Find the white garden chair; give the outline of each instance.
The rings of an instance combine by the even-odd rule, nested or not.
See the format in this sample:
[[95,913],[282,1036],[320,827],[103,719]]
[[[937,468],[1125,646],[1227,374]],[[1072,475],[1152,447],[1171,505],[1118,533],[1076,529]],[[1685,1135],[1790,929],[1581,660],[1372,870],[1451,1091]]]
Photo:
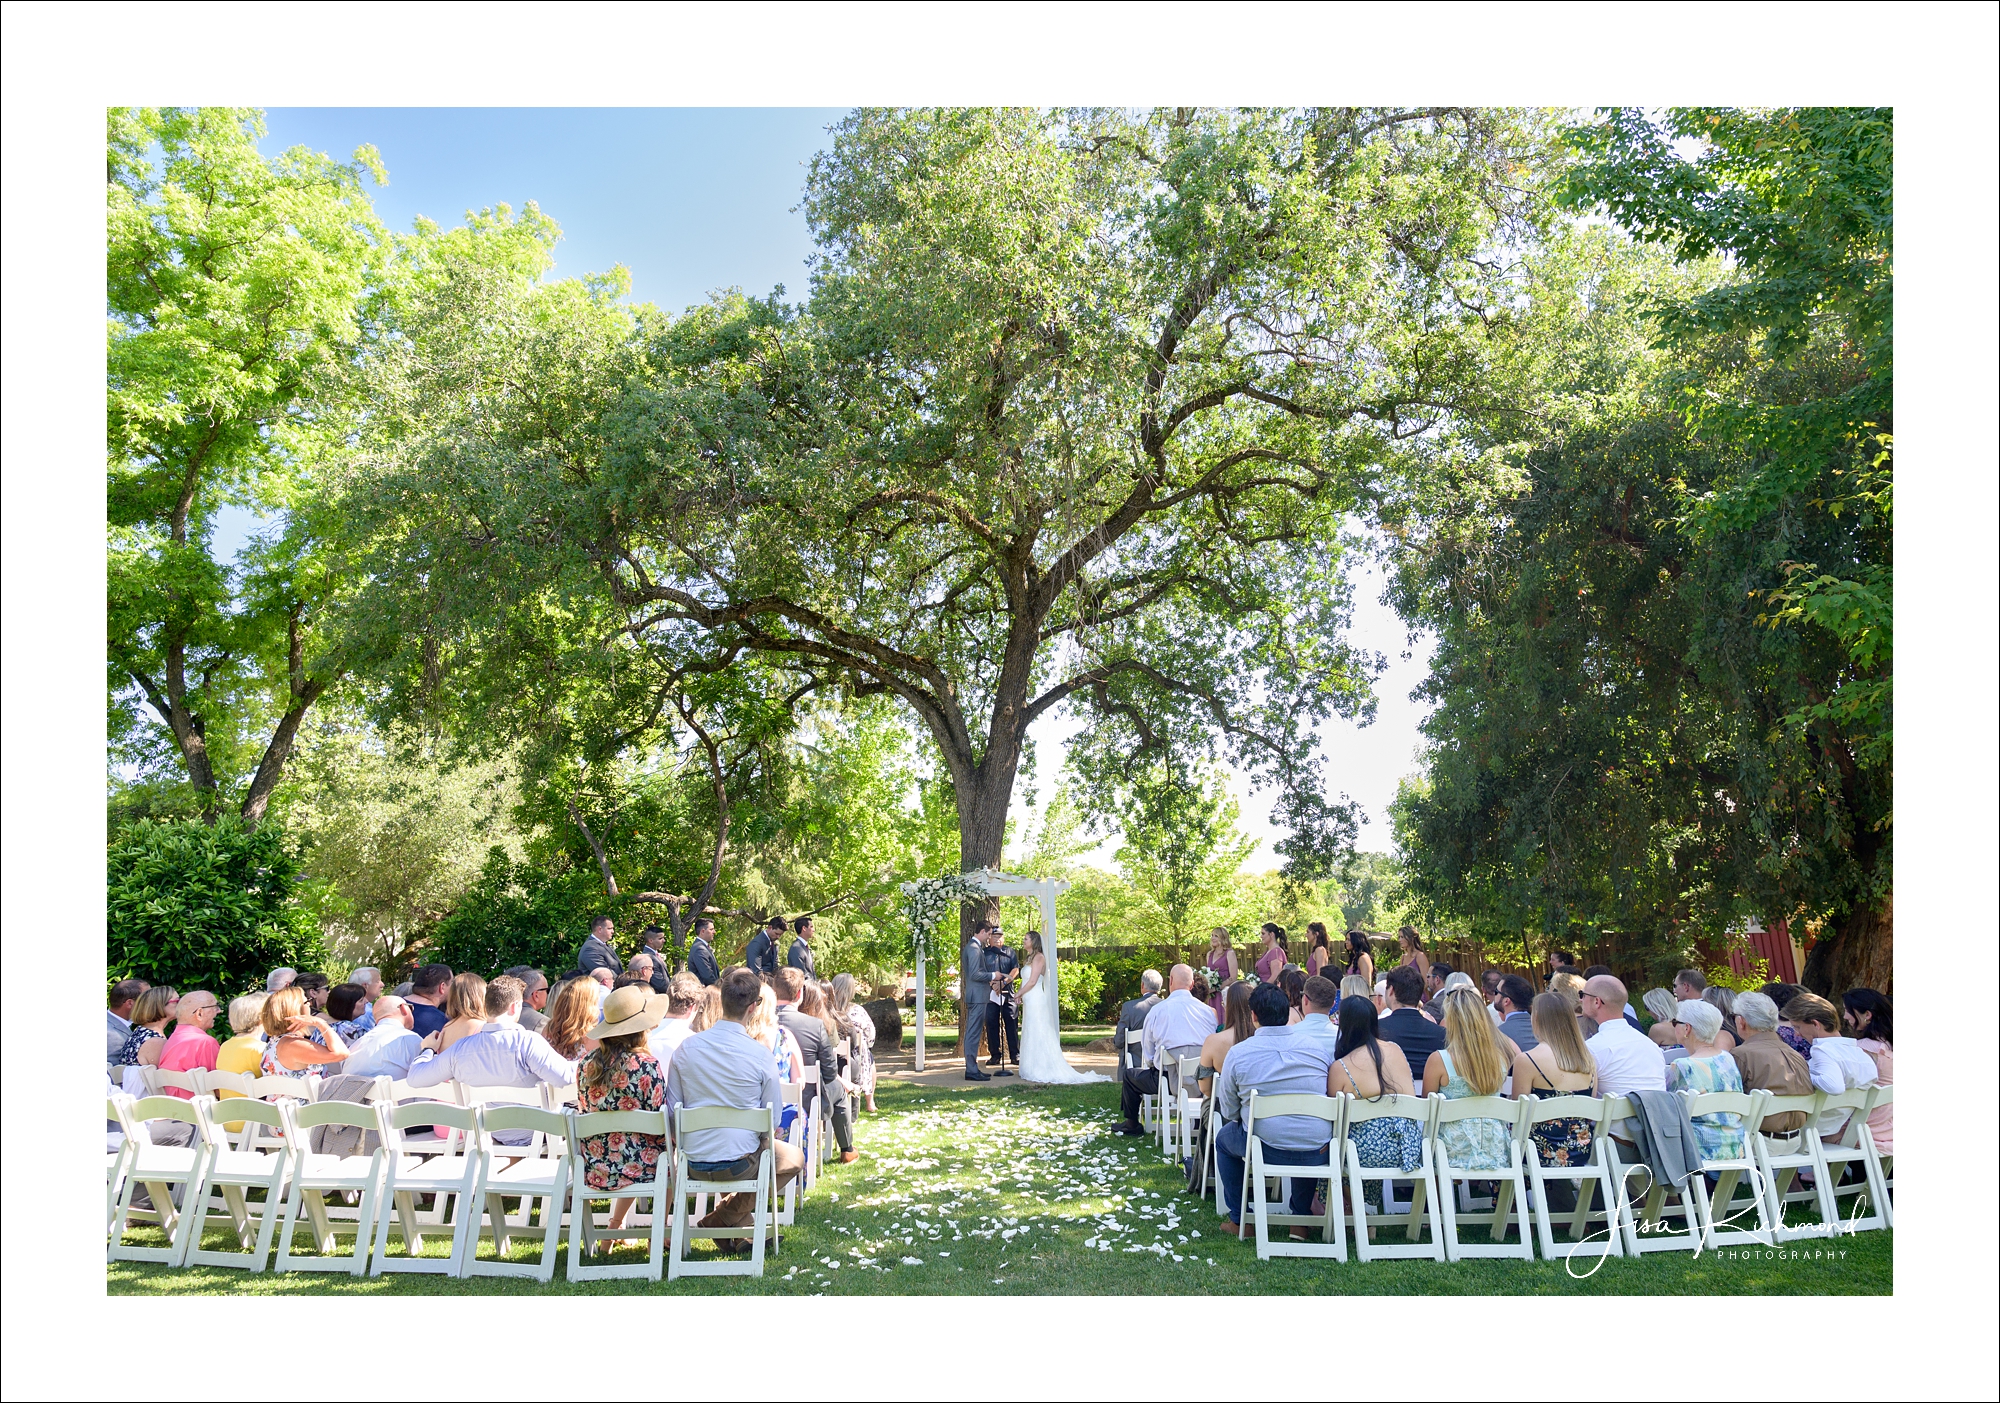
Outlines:
[[[274,1272],[344,1270],[357,1277],[367,1271],[371,1243],[383,1205],[383,1184],[389,1150],[380,1135],[380,1106],[333,1100],[313,1103],[280,1103],[288,1137],[297,1147],[273,1268]],[[327,1126],[347,1127],[377,1134],[377,1145],[369,1152],[343,1156],[311,1150],[312,1130]],[[325,1195],[348,1192],[359,1194],[359,1205],[353,1219],[332,1217]],[[291,1251],[302,1208],[319,1255],[299,1258]],[[336,1256],[338,1230],[352,1231],[352,1252]]]
[[[1386,1094],[1373,1100],[1350,1096],[1345,1111],[1343,1142],[1356,1258],[1364,1262],[1378,1259],[1424,1257],[1443,1263],[1445,1256],[1436,1213],[1437,1184],[1431,1150],[1432,1118],[1437,1100],[1411,1095]],[[1420,1140],[1420,1163],[1414,1171],[1404,1171],[1400,1166],[1364,1167],[1351,1137],[1355,1128],[1372,1120],[1401,1117],[1416,1121]],[[1388,1213],[1393,1186],[1400,1181],[1409,1182],[1412,1194],[1407,1215]],[[1378,1243],[1371,1238],[1373,1230],[1398,1225],[1406,1227],[1405,1243]],[[1384,1200],[1382,1213],[1368,1212],[1364,1189],[1370,1182],[1379,1184]],[[1429,1242],[1419,1242],[1427,1211],[1430,1219]]]
[[[1750,1150],[1775,1218],[1772,1233],[1773,1243],[1828,1236],[1835,1230],[1836,1214],[1808,1133],[1817,1115],[1821,1093],[1778,1097],[1767,1093],[1758,1133],[1750,1141]],[[1819,1221],[1791,1227],[1784,1220],[1787,1204],[1812,1204]],[[1771,1119],[1789,1112],[1804,1112],[1805,1122],[1789,1132],[1774,1132],[1767,1128]],[[1812,1184],[1795,1190],[1794,1182],[1801,1171],[1812,1177]]]
[[[1837,1219],[1841,1233],[1883,1229],[1890,1224],[1884,1208],[1887,1194],[1880,1162],[1866,1118],[1885,1089],[1873,1086],[1843,1092],[1822,1094],[1821,1112],[1845,1108],[1853,1111],[1838,1135],[1829,1136],[1819,1130],[1815,1119],[1811,1136],[1825,1172],[1814,1177],[1825,1184],[1835,1205],[1843,1195],[1852,1198],[1855,1209]],[[1840,1181],[1848,1164],[1859,1165],[1864,1173],[1862,1183],[1843,1186]]]
[[203,1069],[196,1068],[185,1071],[171,1071],[154,1066],[140,1069],[148,1095],[170,1095],[170,1089],[187,1092],[189,1097],[209,1093],[204,1081],[209,1074]]
[[1180,1057],[1175,1070],[1176,1098],[1176,1119],[1179,1127],[1177,1164],[1190,1159],[1202,1136],[1211,1102],[1199,1078],[1200,1061],[1198,1057]]
[[824,1114],[827,1099],[821,1093],[819,1068],[809,1064],[801,1069],[802,1104],[808,1107],[805,1119],[807,1123],[805,1168],[799,1179],[801,1201],[816,1187],[823,1158],[827,1127]]
[[[108,1101],[112,1116],[118,1120],[130,1153],[111,1224],[107,1252],[107,1261],[127,1260],[181,1266],[198,1213],[175,1211],[171,1195],[176,1186],[188,1194],[199,1182],[210,1149],[199,1133],[200,1118],[194,1102],[172,1097],[129,1098],[121,1095]],[[167,1247],[131,1246],[123,1241],[133,1212],[131,1200],[140,1184],[146,1187],[159,1227],[170,1237]],[[148,1127],[157,1120],[189,1125],[195,1134],[191,1147],[154,1144]]]
[[[1140,1051],[1143,1040],[1143,1029],[1131,1029],[1126,1034],[1120,1058],[1121,1080],[1126,1069],[1139,1070],[1143,1067],[1140,1057]],[[1139,1122],[1143,1130],[1151,1133],[1154,1129],[1158,1098],[1152,1093],[1142,1093],[1140,1101]]]
[[[118,1200],[133,1153],[133,1141],[121,1128],[118,1134],[118,1146],[106,1153],[107,1217],[107,1236],[116,1220]],[[107,1120],[115,1124],[119,1121],[115,1105],[107,1098]],[[120,1099],[124,1094],[118,1093]]]
[[[672,1208],[671,1245],[666,1274],[669,1280],[692,1275],[763,1275],[767,1232],[774,1251],[779,1246],[779,1231],[774,1212],[775,1157],[772,1147],[776,1118],[775,1108],[768,1105],[750,1110],[726,1107],[679,1107],[675,1114],[671,1188]],[[747,1130],[761,1137],[750,1178],[731,1181],[693,1179],[685,1149],[687,1133],[711,1129]],[[699,1194],[722,1195],[742,1192],[756,1195],[751,1222],[740,1228],[691,1228],[688,1210],[689,1200]],[[687,1257],[688,1244],[694,1234],[713,1239],[750,1238],[751,1252],[747,1262],[724,1260],[693,1261]],[[657,1235],[654,1262],[657,1277]]]
[[[316,1076],[290,1077],[211,1071],[204,1073],[203,1088],[207,1094],[218,1097],[225,1091],[232,1092],[245,1099],[269,1102],[276,1098],[309,1105],[316,1097],[322,1079]],[[215,1121],[225,1134],[235,1134],[237,1138],[233,1148],[242,1151],[269,1150],[273,1147],[276,1134],[265,1121],[238,1116],[233,1107],[223,1106]],[[238,1132],[226,1131],[227,1124],[238,1121],[242,1123]]]
[[[472,1196],[479,1175],[478,1156],[467,1152],[478,1114],[474,1109],[438,1102],[394,1106],[376,1105],[378,1128],[385,1151],[384,1185],[370,1275],[392,1272],[460,1275],[469,1232],[476,1231],[478,1217]],[[437,1152],[425,1155],[406,1147],[403,1129],[422,1125],[443,1127],[448,1133]],[[443,1258],[421,1256],[424,1226],[451,1229],[452,1250]],[[434,1194],[438,1216],[443,1219],[448,1197],[457,1201],[453,1218],[430,1225],[419,1220],[414,1201],[418,1194]],[[387,1249],[392,1231],[401,1232],[406,1255],[391,1258]]]
[[[674,1157],[664,1152],[655,1160],[653,1178],[609,1191],[588,1186],[582,1154],[584,1139],[616,1133],[654,1135],[667,1144],[668,1128],[665,1110],[570,1113],[567,1118],[568,1174],[570,1203],[567,1275],[570,1282],[638,1277],[658,1282],[662,1274],[667,1199]],[[636,1236],[642,1205],[634,1205],[628,1225],[614,1230],[599,1226],[590,1205],[597,1197],[651,1199],[644,1226],[649,1248],[644,1264],[585,1264],[585,1255],[595,1255],[599,1240]]]
[[[1701,1157],[1700,1171],[1689,1180],[1700,1219],[1704,1248],[1753,1244],[1766,1247],[1774,1246],[1772,1231],[1780,1217],[1769,1196],[1755,1157],[1754,1143],[1769,1097],[1764,1091],[1750,1092],[1683,1093],[1690,1115],[1733,1114],[1740,1116],[1746,1145],[1739,1156],[1724,1158]],[[1746,1180],[1752,1192],[1752,1203],[1746,1206],[1735,1202],[1736,1184]],[[1755,1228],[1740,1228],[1727,1225],[1743,1218],[1746,1208],[1755,1214]],[[1719,1176],[1712,1196],[1705,1178],[1709,1172]]]
[[[272,1149],[234,1149],[213,1112],[216,1102],[205,1095],[192,1102],[198,1114],[197,1131],[208,1149],[202,1175],[184,1204],[184,1212],[194,1220],[183,1265],[242,1266],[254,1273],[264,1271],[294,1162],[294,1140],[287,1138],[282,1101],[246,1100],[228,1112],[262,1128]],[[212,1195],[221,1193],[225,1210],[219,1224],[237,1237],[239,1251],[210,1250],[204,1247],[204,1236],[211,1223]],[[254,1189],[265,1191],[260,1213],[252,1214],[247,1191]]]
[[[794,1226],[797,1205],[802,1200],[803,1174],[789,1182],[776,1202],[775,1215],[780,1229]],[[807,1120],[802,1110],[782,1137],[785,1142],[806,1153]],[[787,1106],[802,1106],[804,1083],[780,1083],[781,1102],[778,1119],[783,1120],[783,1108]],[[694,1212],[698,1218],[706,1212],[708,1194],[696,1195]]]
[[[532,1105],[493,1103],[480,1108],[473,1150],[479,1162],[479,1183],[470,1201],[474,1220],[462,1263],[464,1276],[521,1276],[548,1283],[553,1277],[569,1179],[570,1160],[567,1151],[568,1117]],[[532,1232],[532,1208],[538,1199],[541,1205],[542,1254],[538,1262],[508,1261],[511,1234]],[[515,1130],[531,1130],[537,1153],[523,1155],[518,1147],[498,1143],[497,1134]],[[491,1261],[477,1257],[481,1231],[478,1221],[481,1204],[497,1256]],[[509,1220],[504,1210],[504,1197],[518,1194],[522,1199],[520,1223]]]
[[[1623,1243],[1617,1215],[1617,1186],[1613,1176],[1607,1146],[1611,1118],[1604,1098],[1573,1095],[1547,1098],[1521,1097],[1521,1103],[1529,1108],[1522,1132],[1527,1141],[1522,1160],[1533,1192],[1533,1207],[1543,1260],[1556,1260],[1557,1254],[1553,1212],[1547,1195],[1550,1183],[1567,1182],[1575,1186],[1576,1206],[1567,1211],[1573,1248],[1592,1239],[1591,1219],[1603,1220],[1603,1255],[1623,1256]],[[1546,1121],[1574,1118],[1592,1121],[1592,1152],[1586,1164],[1569,1166],[1543,1165],[1532,1141],[1533,1126]],[[1596,1195],[1603,1206],[1593,1211],[1592,1198]]]
[[[1617,1186],[1617,1208],[1625,1252],[1635,1256],[1664,1251],[1700,1251],[1703,1246],[1702,1220],[1692,1182],[1679,1189],[1652,1182],[1643,1162],[1625,1163],[1617,1140],[1607,1134],[1602,1143],[1613,1181]],[[1638,1110],[1631,1097],[1607,1097],[1607,1113],[1612,1125],[1633,1118]],[[1632,1182],[1642,1179],[1647,1185],[1642,1211],[1632,1196]],[[1669,1207],[1665,1200],[1672,1193],[1677,1201]],[[1673,1231],[1673,1220],[1680,1219],[1680,1231]]]
[[[1869,1195],[1882,1222],[1854,1220],[1858,1230],[1880,1226],[1893,1228],[1893,1155],[1881,1155],[1870,1130],[1856,1147],[1863,1149],[1869,1171],[1867,1182]],[[1870,1113],[1887,1105],[1893,1105],[1894,1087],[1892,1083],[1871,1088],[1875,1094],[1869,1106]],[[1836,1184],[1832,1187],[1836,1202],[1841,1196],[1859,1194],[1861,1186],[1844,1186]]]
[[[1343,1135],[1344,1098],[1305,1094],[1266,1095],[1253,1089],[1244,1105],[1243,1121],[1247,1142],[1240,1202],[1246,1207],[1244,1227],[1253,1228],[1259,1260],[1282,1256],[1348,1259],[1339,1187],[1342,1170],[1338,1150]],[[1281,1116],[1313,1117],[1327,1123],[1329,1152],[1325,1166],[1266,1165],[1256,1122]],[[1301,1215],[1278,1211],[1268,1200],[1269,1179],[1307,1178],[1325,1181],[1326,1210],[1322,1215]],[[1320,1241],[1294,1242],[1289,1236],[1273,1241],[1270,1228],[1319,1227]]]
[[[1436,1098],[1430,1133],[1438,1199],[1442,1217],[1445,1260],[1452,1262],[1478,1257],[1534,1259],[1524,1156],[1534,1154],[1526,1140],[1531,1099],[1518,1100],[1497,1096],[1452,1099]],[[1507,1127],[1509,1163],[1504,1169],[1453,1166],[1441,1129],[1446,1125],[1474,1119],[1497,1120]],[[1499,1186],[1491,1211],[1464,1215],[1469,1223],[1489,1226],[1490,1242],[1462,1243],[1459,1239],[1458,1187],[1476,1180],[1497,1182]],[[1517,1222],[1520,1230],[1517,1243],[1506,1242],[1507,1228]]]

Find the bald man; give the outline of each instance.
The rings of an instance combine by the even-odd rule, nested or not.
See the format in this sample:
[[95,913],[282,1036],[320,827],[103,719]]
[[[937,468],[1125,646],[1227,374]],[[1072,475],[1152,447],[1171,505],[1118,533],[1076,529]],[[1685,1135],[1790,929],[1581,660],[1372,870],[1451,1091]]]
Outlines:
[[422,1039],[415,1031],[415,1017],[412,1005],[403,998],[390,993],[376,1000],[371,1010],[375,1023],[350,1049],[348,1056],[338,1069],[342,1074],[367,1077],[387,1075],[395,1079],[403,1079],[421,1049]]
[[[1143,1027],[1140,1054],[1141,1067],[1152,1077],[1153,1086],[1138,1085],[1140,1093],[1158,1090],[1158,1073],[1180,1057],[1199,1056],[1203,1041],[1216,1030],[1214,1012],[1206,1002],[1196,1000],[1192,995],[1193,971],[1189,965],[1183,963],[1172,966],[1168,973],[1168,995],[1147,1014]],[[1132,1115],[1136,1116],[1136,1099]]]
[[[1623,1096],[1642,1091],[1666,1090],[1666,1063],[1658,1046],[1623,1017],[1628,996],[1625,986],[1612,975],[1598,975],[1586,981],[1580,998],[1582,1014],[1598,1021],[1598,1031],[1586,1043],[1596,1061],[1601,1096]],[[1622,1121],[1612,1132],[1621,1140],[1629,1139]]]

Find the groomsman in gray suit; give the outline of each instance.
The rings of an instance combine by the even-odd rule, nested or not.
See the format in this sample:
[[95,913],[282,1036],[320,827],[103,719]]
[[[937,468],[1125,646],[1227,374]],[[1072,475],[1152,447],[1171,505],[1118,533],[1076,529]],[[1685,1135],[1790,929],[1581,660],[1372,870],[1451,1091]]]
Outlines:
[[983,1082],[992,1078],[978,1066],[979,1054],[995,972],[987,967],[985,933],[993,926],[990,921],[982,920],[972,936],[965,941],[961,953],[961,997],[963,1008],[963,1024],[962,1049],[965,1054],[965,1080]]

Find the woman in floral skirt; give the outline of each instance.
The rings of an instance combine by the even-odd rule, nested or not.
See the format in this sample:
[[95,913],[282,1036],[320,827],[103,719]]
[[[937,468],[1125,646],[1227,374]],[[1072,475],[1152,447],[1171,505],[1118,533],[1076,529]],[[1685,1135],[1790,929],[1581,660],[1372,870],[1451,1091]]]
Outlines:
[[[660,1110],[665,1104],[665,1075],[647,1045],[647,1032],[657,1025],[668,1009],[669,996],[652,994],[643,984],[616,989],[604,1000],[602,1020],[589,1030],[598,1047],[581,1066],[578,1078],[578,1107],[581,1113]],[[613,1133],[584,1138],[580,1147],[585,1184],[590,1190],[609,1191],[654,1179],[667,1144],[663,1135]],[[613,1196],[609,1225],[614,1230],[622,1227],[637,1198]],[[618,1246],[647,1245],[626,1240]]]

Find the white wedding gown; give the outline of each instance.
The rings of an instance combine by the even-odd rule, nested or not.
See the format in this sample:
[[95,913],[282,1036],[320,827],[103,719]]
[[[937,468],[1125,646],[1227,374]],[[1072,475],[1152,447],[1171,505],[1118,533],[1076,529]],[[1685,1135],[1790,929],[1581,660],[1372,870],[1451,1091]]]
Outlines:
[[1069,1084],[1108,1081],[1105,1076],[1076,1069],[1068,1063],[1061,1050],[1053,968],[1048,970],[1022,997],[1022,1009],[1019,1075],[1023,1080],[1042,1083]]

